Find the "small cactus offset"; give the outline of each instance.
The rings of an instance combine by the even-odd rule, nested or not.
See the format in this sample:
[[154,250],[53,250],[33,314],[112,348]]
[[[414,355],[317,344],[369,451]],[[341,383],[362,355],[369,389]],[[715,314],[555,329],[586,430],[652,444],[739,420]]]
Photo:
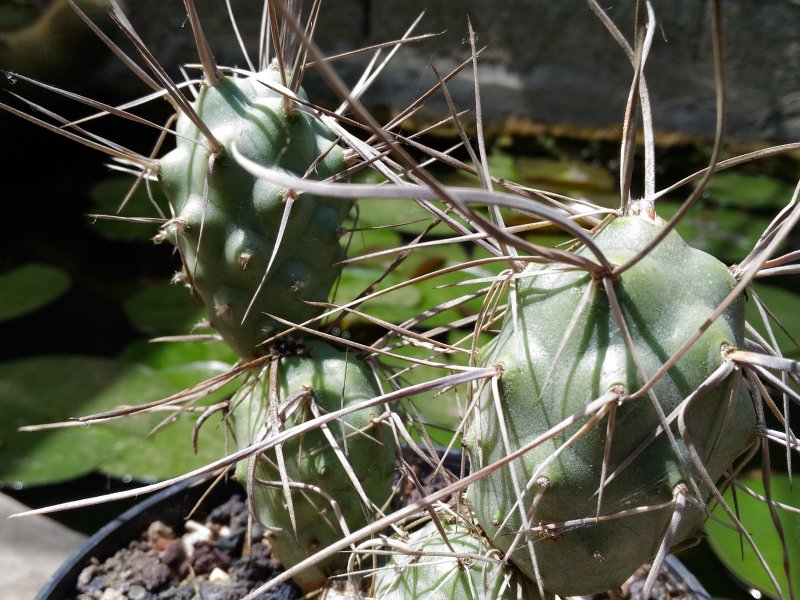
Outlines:
[[370,597],[383,600],[404,600],[418,598],[433,600],[533,600],[539,596],[535,585],[514,569],[502,565],[502,555],[485,540],[480,530],[467,517],[442,510],[436,513],[437,522],[431,521],[410,533],[406,540],[396,540],[390,547],[392,554],[390,560],[376,571]]
[[[766,151],[721,162],[718,134],[708,167],[659,193],[655,185],[655,144],[644,65],[656,27],[652,6],[637,2],[635,39],[630,44],[594,0],[587,1],[630,60],[635,73],[623,123],[618,209],[492,177],[482,132],[480,93],[476,93],[478,148],[474,149],[446,85],[470,63],[479,92],[477,36],[468,25],[472,56],[420,98],[442,92],[470,163],[396,131],[400,118],[382,128],[357,100],[369,71],[349,93],[310,40],[320,5],[315,1],[305,28],[297,22],[298,2],[265,1],[263,39],[271,36],[278,59],[247,71],[215,64],[192,0],[184,0],[202,66],[202,79],[185,82],[193,91],[191,100],[157,68],[113,0],[111,14],[147,62],[175,113],[150,158],[96,139],[54,117],[56,125],[2,104],[13,113],[106,152],[147,181],[161,184],[169,206],[156,220],[182,260],[178,278],[205,306],[210,324],[241,359],[230,371],[158,403],[89,416],[88,423],[163,407],[190,406],[235,379],[238,391],[200,414],[222,411],[237,448],[229,456],[183,477],[234,470],[284,572],[246,596],[252,600],[291,577],[308,594],[345,579],[363,596],[378,600],[433,599],[544,600],[617,592],[644,563],[653,563],[642,592],[647,598],[670,550],[697,541],[713,508],[758,555],[758,545],[724,494],[760,451],[766,482],[770,471],[768,440],[786,447],[788,464],[798,443],[789,418],[790,401],[799,402],[800,365],[778,346],[765,309],[751,285],[756,277],[797,273],[798,252],[786,246],[800,218],[796,192],[740,264],[730,267],[686,242],[676,230],[715,172],[770,153]],[[444,411],[458,416],[447,450],[461,444],[460,468],[448,470],[431,437],[436,422],[420,406],[437,408],[453,399]],[[302,57],[319,71],[344,102],[338,111],[321,110],[301,90]],[[359,198],[406,202],[410,212],[363,225],[354,207]],[[424,168],[435,160],[477,177],[477,188],[443,185]],[[631,197],[637,114],[641,117],[645,153],[643,198]],[[659,217],[661,196],[691,182],[697,185],[670,222]],[[720,2],[710,2],[713,54],[722,63]],[[356,292],[346,280],[360,265],[380,266]],[[756,305],[769,332],[765,337],[744,316],[748,301]],[[348,175],[370,168],[380,184],[350,184]],[[553,245],[535,230],[565,233],[568,243]],[[410,296],[424,298],[411,317],[403,304]],[[338,328],[367,323],[353,340]],[[724,107],[724,77],[717,72],[719,105]],[[108,114],[133,118],[123,109],[100,106]],[[760,558],[776,590],[779,576]],[[177,141],[164,153],[160,149],[168,133]],[[51,507],[57,509],[99,502],[101,498]],[[343,281],[349,296],[331,293]],[[776,511],[768,490],[763,501]],[[442,291],[430,302],[429,287]],[[797,143],[772,152],[800,149]]]

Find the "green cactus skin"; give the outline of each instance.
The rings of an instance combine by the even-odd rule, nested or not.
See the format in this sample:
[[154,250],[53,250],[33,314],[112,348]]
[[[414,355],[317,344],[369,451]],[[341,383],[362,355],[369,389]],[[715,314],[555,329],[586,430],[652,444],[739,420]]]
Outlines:
[[[490,600],[532,600],[539,597],[534,585],[511,566],[502,569],[498,563],[501,555],[462,523],[454,523],[446,516],[440,515],[440,521],[453,549],[448,546],[433,522],[429,523],[411,534],[406,544],[422,555],[395,554],[386,565],[375,572],[372,597],[381,600]],[[443,555],[454,552],[470,556],[461,562],[456,558]],[[475,560],[479,558],[492,558],[494,562]],[[508,573],[508,584],[504,585]]]
[[253,176],[237,165],[230,151],[234,144],[246,158],[296,175],[324,179],[342,171],[344,167],[343,149],[332,141],[332,134],[319,119],[285,102],[283,97],[258,81],[279,82],[277,71],[266,71],[247,78],[225,78],[201,89],[193,107],[223,147],[214,160],[206,202],[204,196],[210,153],[203,135],[187,116],[181,115],[176,122],[177,146],[160,160],[159,178],[175,213],[166,233],[180,248],[186,277],[210,313],[210,322],[239,354],[247,359],[262,352],[257,346],[274,330],[286,328],[263,314],[267,312],[296,323],[312,318],[322,310],[302,301],[325,301],[341,269],[335,264],[344,257],[339,238],[341,223],[350,210],[352,202],[301,195],[294,204],[280,247],[263,286],[242,325],[243,318],[271,260],[288,192]]
[[[272,531],[269,539],[274,553],[288,568],[345,536],[327,499],[311,491],[291,491],[296,519],[298,538],[293,532],[282,489],[256,484],[250,500],[255,517]],[[306,387],[313,392],[313,399],[323,414],[375,397],[378,393],[369,370],[352,355],[348,355],[319,342],[307,343],[308,355],[280,359],[279,370],[280,397],[282,401]],[[347,458],[367,497],[379,507],[391,496],[397,444],[389,426],[372,420],[376,413],[371,410],[359,410],[327,425]],[[317,486],[337,502],[350,533],[367,524],[374,511],[366,511],[344,468],[322,431],[316,428],[283,444],[282,449],[287,475],[290,481]],[[246,383],[234,398],[232,415],[238,446],[247,447],[267,421],[269,413],[269,379],[265,370],[254,384]],[[307,592],[323,587],[327,577],[346,568],[348,555],[340,553],[307,569],[293,579]],[[275,451],[269,451],[257,459],[255,475],[258,480],[281,482]],[[306,404],[288,416],[283,426],[286,430],[314,417]],[[245,465],[240,463],[236,475],[244,482]]]
[[[482,357],[483,364],[501,364],[500,394],[512,450],[526,444],[616,386],[632,394],[642,383],[614,318],[601,283],[597,287],[564,348],[542,395],[541,387],[590,279],[586,272],[537,266],[531,269],[554,273],[520,280],[518,322],[509,313],[498,336]],[[650,254],[620,276],[613,285],[645,373],[652,374],[694,333],[736,284],[724,265],[709,255],[690,247],[673,231]],[[593,594],[620,585],[657,551],[672,513],[669,507],[535,538],[536,559],[545,590],[561,596]],[[713,479],[718,480],[755,437],[755,410],[743,383],[735,388],[733,376],[692,403],[686,419],[692,440]],[[549,483],[535,508],[534,525],[595,517],[605,444],[607,417],[541,471]],[[605,488],[602,514],[611,515],[627,509],[670,502],[675,485],[689,477],[664,434]],[[738,298],[653,388],[659,402],[667,415],[722,363],[721,346],[741,346],[744,326],[744,299]],[[510,473],[506,466],[471,487],[468,495],[481,525],[495,546],[507,551],[521,523]],[[618,406],[609,461],[608,475],[660,424],[650,399],[645,396]],[[621,264],[638,253],[658,232],[659,226],[638,217],[622,217],[611,222],[596,235],[595,242],[613,264]],[[504,454],[491,392],[488,385],[466,440],[474,470],[502,459]],[[522,487],[526,485],[537,467],[580,427],[576,425],[513,462]],[[674,544],[694,536],[703,523],[704,511],[690,505],[685,511]],[[512,561],[533,580],[536,574],[525,541],[512,554]],[[526,511],[532,506],[536,485],[525,497]],[[500,531],[497,527],[511,510],[512,516]],[[680,453],[687,453],[675,426]]]

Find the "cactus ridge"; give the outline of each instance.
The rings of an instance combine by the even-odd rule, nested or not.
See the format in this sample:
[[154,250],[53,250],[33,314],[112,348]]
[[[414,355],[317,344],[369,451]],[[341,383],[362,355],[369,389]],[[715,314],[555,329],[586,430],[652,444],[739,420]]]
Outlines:
[[[577,527],[539,527],[533,536],[536,566],[524,542],[510,557],[531,579],[542,578],[545,589],[560,596],[583,594],[620,585],[642,564],[653,557],[672,514],[673,489],[679,484],[701,480],[690,466],[687,451],[673,422],[678,453],[666,435],[660,435],[632,460],[628,460],[662,422],[649,397],[643,396],[614,406],[613,430],[609,433],[609,415],[564,447],[584,424],[574,426],[470,487],[469,497],[481,525],[499,549],[509,550],[517,532],[541,525],[586,521]],[[474,469],[496,462],[506,453],[498,419],[504,419],[511,451],[526,444],[604,393],[617,389],[632,394],[645,383],[613,313],[606,292],[585,273],[533,265],[518,285],[518,318],[509,315],[481,362],[502,365],[503,373],[499,383],[501,413],[488,385],[484,391],[468,440]],[[635,359],[648,376],[656,372],[703,323],[737,283],[724,265],[709,255],[688,246],[672,231],[657,247],[613,284],[634,347]],[[756,414],[745,386],[732,376],[694,400],[688,408],[689,436],[712,479],[716,481],[755,438]],[[741,297],[727,309],[652,388],[663,413],[669,415],[723,363],[722,349],[743,344],[744,308]],[[613,264],[621,264],[635,255],[660,229],[639,217],[620,217],[611,222],[593,238]],[[691,537],[701,526],[705,511],[692,506],[685,513],[675,543]],[[515,507],[517,496],[509,468],[515,469],[521,485],[530,484],[523,503],[530,520],[523,524]],[[654,508],[595,524],[592,517],[615,515],[635,507]],[[706,486],[689,487],[691,494],[702,493],[696,500],[703,506],[709,491]],[[616,477],[605,483],[599,515],[597,494],[604,473]],[[576,566],[566,571],[562,567],[567,562]]]
[[267,70],[249,77],[225,78],[201,89],[192,107],[222,147],[216,155],[209,150],[198,127],[183,113],[176,123],[177,145],[159,161],[158,177],[175,213],[168,227],[168,237],[180,248],[186,277],[207,308],[211,323],[238,353],[247,358],[266,351],[257,345],[283,326],[269,317],[268,313],[299,324],[321,312],[307,301],[325,302],[341,269],[336,264],[345,256],[338,237],[342,223],[353,202],[303,195],[296,198],[291,192],[254,177],[238,165],[230,153],[233,147],[251,160],[302,177],[326,179],[344,170],[343,150],[322,122],[268,86],[280,82],[276,70]]

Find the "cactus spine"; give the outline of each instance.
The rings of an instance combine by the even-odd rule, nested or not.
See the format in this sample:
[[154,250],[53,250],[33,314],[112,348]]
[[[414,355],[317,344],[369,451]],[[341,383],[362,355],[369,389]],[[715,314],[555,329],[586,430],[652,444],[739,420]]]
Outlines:
[[[157,162],[107,146],[108,153],[134,164],[162,183],[173,211],[163,233],[181,251],[184,278],[208,308],[211,322],[246,362],[228,375],[245,373],[246,381],[228,405],[240,451],[217,468],[240,461],[239,473],[248,486],[253,511],[270,529],[274,548],[304,589],[314,590],[346,564],[340,554],[384,527],[415,518],[452,492],[468,491],[453,499],[450,514],[440,511],[443,533],[431,524],[388,543],[404,550],[375,572],[375,597],[452,597],[529,598],[534,585],[541,596],[597,593],[620,584],[640,565],[696,534],[710,499],[724,506],[721,495],[740,453],[765,441],[764,406],[771,402],[758,380],[768,368],[782,373],[769,381],[797,401],[797,393],[780,387],[799,367],[765,340],[746,340],[742,291],[800,220],[797,204],[783,211],[737,272],[690,247],[673,230],[651,248],[666,226],[659,220],[633,214],[629,199],[633,136],[623,139],[619,212],[509,185],[514,194],[494,192],[487,165],[476,167],[483,190],[452,189],[438,184],[400,152],[398,162],[363,156],[397,184],[369,187],[371,196],[415,198],[437,220],[408,246],[380,250],[397,256],[360,302],[442,221],[453,228],[461,243],[473,239],[492,257],[439,271],[442,276],[494,261],[510,266],[500,277],[481,271],[475,279],[492,283],[479,315],[460,315],[457,325],[421,329],[428,318],[465,305],[468,294],[422,308],[419,316],[393,324],[363,313],[388,332],[371,346],[352,344],[376,362],[388,346],[416,346],[432,353],[412,366],[440,367],[450,374],[425,383],[386,393],[385,401],[472,382],[461,424],[473,472],[387,516],[376,519],[390,494],[396,433],[422,454],[401,419],[392,417],[393,431],[372,411],[354,411],[324,426],[306,427],[322,415],[378,397],[377,375],[356,360],[316,341],[303,341],[300,356],[283,350],[292,344],[263,346],[277,329],[315,317],[340,271],[339,230],[359,190],[321,182],[343,172],[346,155],[322,119],[296,99],[302,92],[275,92],[288,68],[267,69],[241,77],[224,77],[202,41],[197,41],[205,78],[193,103],[168,86],[172,103],[180,107],[175,130],[178,145]],[[538,246],[504,225],[498,206],[537,218],[538,225],[559,226],[579,241],[568,251]],[[636,65],[635,89],[645,90],[642,64],[653,30],[642,9],[638,16],[636,49],[621,42]],[[625,131],[640,101],[644,121],[650,119],[646,93],[630,95]],[[644,201],[651,209],[656,198],[654,165],[648,160]],[[458,326],[475,323],[474,331],[455,346],[441,340]],[[500,309],[506,311],[495,339],[481,352],[479,337],[491,331]],[[784,414],[785,431],[768,434],[791,449],[797,444]],[[393,133],[375,128],[381,151],[393,147]],[[193,2],[185,0],[197,39],[202,39]],[[468,354],[467,365],[446,363],[443,356]],[[797,259],[789,253],[773,264],[778,270]],[[505,308],[499,290],[510,281],[512,290]],[[283,14],[266,2],[271,25]],[[250,598],[288,577],[285,573],[251,594]],[[403,176],[428,186],[405,185]],[[601,213],[614,216],[597,227]],[[253,443],[271,446],[259,454]],[[731,516],[746,539],[749,533]]]

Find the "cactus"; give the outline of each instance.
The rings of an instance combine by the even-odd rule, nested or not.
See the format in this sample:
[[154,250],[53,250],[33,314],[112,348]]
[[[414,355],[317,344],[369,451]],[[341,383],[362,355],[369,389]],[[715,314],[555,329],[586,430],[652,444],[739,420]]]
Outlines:
[[[209,321],[228,345],[245,360],[219,379],[223,383],[244,375],[240,390],[225,403],[242,457],[238,472],[248,489],[253,514],[268,528],[274,553],[289,567],[376,518],[393,493],[396,446],[393,431],[376,414],[388,415],[386,408],[346,412],[355,404],[378,396],[377,377],[354,353],[342,353],[316,340],[301,342],[298,332],[269,346],[261,343],[292,324],[301,324],[319,315],[339,274],[344,251],[338,236],[354,202],[299,194],[249,174],[239,163],[245,159],[300,177],[323,179],[339,177],[346,169],[345,150],[339,142],[335,119],[314,109],[295,80],[288,46],[276,61],[253,73],[219,68],[211,55],[192,1],[185,2],[204,74],[190,102],[158,66],[152,70],[159,84],[135,67],[134,72],[161,92],[176,111],[169,121],[175,127],[162,129],[176,138],[175,147],[157,159],[73,133],[64,134],[108,153],[139,170],[137,183],[157,180],[167,198],[170,210],[155,241],[169,240],[176,246],[183,266],[173,281],[185,283],[207,308]],[[329,576],[346,566],[346,556],[338,554],[296,575],[296,582],[308,592],[322,587]],[[113,1],[111,15],[152,67],[154,62],[120,9]],[[337,420],[291,438],[291,429],[337,411],[345,411]],[[252,444],[289,432],[289,441],[261,454],[250,449]],[[361,141],[351,154],[374,157],[375,151]],[[58,128],[4,105],[11,112],[54,130]],[[201,397],[219,385],[212,381],[194,390]],[[124,110],[104,106],[112,114],[141,121]],[[275,5],[268,6],[272,22],[280,15]],[[79,16],[89,19],[75,4]]]
[[336,266],[343,256],[338,233],[352,203],[310,196],[294,199],[289,191],[261,182],[238,166],[231,154],[234,147],[247,158],[302,176],[326,179],[344,170],[343,148],[335,144],[333,134],[318,118],[306,112],[270,87],[280,84],[281,76],[274,68],[248,77],[224,77],[201,89],[192,107],[221,147],[215,152],[210,151],[200,130],[186,114],[181,114],[176,123],[177,147],[159,160],[158,176],[175,212],[166,234],[182,252],[184,276],[208,309],[211,323],[234,350],[246,358],[267,351],[258,344],[283,326],[266,313],[300,324],[322,311],[307,301],[324,302],[341,269]]
[[432,521],[409,534],[405,540],[397,540],[390,547],[393,552],[389,561],[377,569],[373,581],[371,597],[383,600],[403,600],[421,598],[432,600],[516,600],[532,600],[538,597],[535,586],[513,569],[501,566],[501,554],[485,540],[480,531],[468,518],[442,510],[436,513],[438,524]]
[[[774,340],[745,338],[744,293],[755,276],[771,274],[765,266],[800,218],[796,204],[783,211],[741,265],[731,268],[684,243],[673,227],[697,200],[713,171],[737,162],[720,163],[718,142],[709,166],[674,222],[657,219],[652,129],[642,63],[655,27],[639,12],[635,48],[621,41],[637,73],[627,109],[620,165],[621,204],[616,211],[490,177],[482,138],[478,153],[468,148],[474,167],[412,141],[415,149],[477,174],[483,190],[449,187],[438,183],[396,143],[404,138],[375,124],[353,98],[350,106],[380,141],[371,149],[306,102],[290,64],[227,78],[209,56],[191,0],[186,0],[205,76],[192,103],[159,76],[178,112],[175,149],[156,160],[101,143],[106,152],[141,169],[140,177],[162,183],[172,209],[162,234],[176,245],[183,261],[181,278],[199,295],[220,335],[245,359],[230,372],[163,402],[188,404],[242,373],[245,379],[235,396],[217,407],[228,410],[239,450],[201,471],[238,467],[255,515],[268,527],[274,550],[290,569],[247,597],[253,598],[291,576],[308,592],[345,568],[347,553],[386,545],[395,556],[375,568],[373,592],[377,598],[450,597],[528,598],[597,593],[619,585],[646,560],[659,564],[671,547],[695,537],[711,503],[718,504],[750,545],[756,546],[720,493],[754,452],[769,438],[796,447],[787,419],[769,397],[761,378],[796,400],[786,381],[798,373],[797,362],[783,357]],[[370,364],[315,340],[334,338],[317,324],[301,324],[320,316],[344,257],[337,235],[353,203],[358,197],[411,198],[432,215],[418,236],[401,248],[383,248],[366,258],[393,257],[364,293],[326,311],[325,316],[362,317],[386,331],[370,344],[338,339]],[[444,388],[466,399],[454,443],[462,434],[468,457],[459,476],[444,476],[444,488],[427,492],[401,459],[407,503],[387,515],[397,437],[439,474],[439,460],[412,403],[402,417],[378,406]],[[456,294],[410,318],[388,322],[370,313],[370,299],[432,282],[447,286],[456,271],[473,274],[479,291]],[[440,245],[438,223],[451,227],[459,243],[474,242],[482,255],[432,271],[426,263],[409,281],[377,289],[421,242]],[[630,200],[633,145],[632,115],[639,104],[644,121],[646,165],[644,199]],[[371,186],[336,183],[352,150],[392,182]],[[568,249],[546,247],[520,232],[527,227],[559,228],[575,240]],[[430,524],[415,531],[420,518],[453,494],[449,512],[438,509],[441,530]],[[437,373],[420,384],[403,385],[402,376],[417,369]],[[767,430],[764,405],[784,422],[784,432]],[[450,311],[462,311],[452,324],[425,325]],[[514,229],[505,225],[503,208],[524,216]],[[116,419],[135,410],[122,409],[85,420]],[[324,60],[315,62],[327,80],[340,85]],[[779,269],[797,259],[790,252],[769,266]],[[267,3],[270,26],[276,26],[282,13]],[[388,526],[401,530],[399,538],[380,537]],[[466,143],[467,135],[453,106],[453,120]],[[475,298],[483,301],[476,314],[466,308]],[[465,325],[473,331],[445,340]],[[618,42],[624,38],[602,14]],[[49,128],[79,138],[69,127]]]
[[[469,488],[469,497],[483,528],[499,549],[517,548],[510,557],[532,580],[541,577],[545,590],[562,596],[586,594],[620,586],[639,566],[655,555],[674,510],[673,494],[679,485],[686,485],[701,503],[710,493],[690,461],[675,420],[671,420],[676,441],[665,435],[649,440],[662,421],[652,402],[657,402],[664,416],[685,408],[690,438],[712,479],[718,482],[729,466],[755,440],[756,417],[751,398],[739,378],[732,375],[685,406],[686,402],[723,363],[726,349],[743,345],[745,300],[739,296],[652,388],[652,397],[627,398],[670,359],[734,288],[736,281],[724,265],[711,256],[690,247],[673,231],[640,261],[612,281],[627,333],[617,321],[608,292],[587,273],[533,265],[522,274],[517,290],[518,312],[506,316],[498,336],[482,357],[482,362],[502,366],[498,399],[487,385],[467,441],[474,468],[496,462],[507,450],[519,448],[607,393],[614,401],[599,412],[596,424],[587,431],[578,423]],[[637,256],[662,228],[639,215],[614,219],[591,238],[615,267]],[[697,535],[706,514],[696,506],[688,506],[672,543]],[[518,484],[524,487],[524,523],[515,505],[518,497],[510,468],[515,470]],[[514,543],[517,530],[537,540],[532,555],[525,544]]]
[[[275,554],[288,568],[347,534],[365,525],[389,499],[393,481],[396,447],[390,426],[378,420],[375,411],[367,409],[353,412],[323,428],[292,438],[278,450],[262,453],[249,464],[240,463],[238,477],[249,486],[249,501],[255,517],[268,528],[270,542]],[[265,436],[272,426],[277,431],[287,430],[316,416],[336,411],[378,395],[372,375],[358,359],[320,342],[311,341],[301,355],[283,358],[253,374],[231,401],[234,429],[240,446],[245,447]],[[294,581],[308,592],[322,587],[329,576],[344,569],[347,563],[346,554],[338,554],[298,574]],[[269,373],[274,368],[279,382],[272,381]],[[294,486],[286,497],[284,484]]]

